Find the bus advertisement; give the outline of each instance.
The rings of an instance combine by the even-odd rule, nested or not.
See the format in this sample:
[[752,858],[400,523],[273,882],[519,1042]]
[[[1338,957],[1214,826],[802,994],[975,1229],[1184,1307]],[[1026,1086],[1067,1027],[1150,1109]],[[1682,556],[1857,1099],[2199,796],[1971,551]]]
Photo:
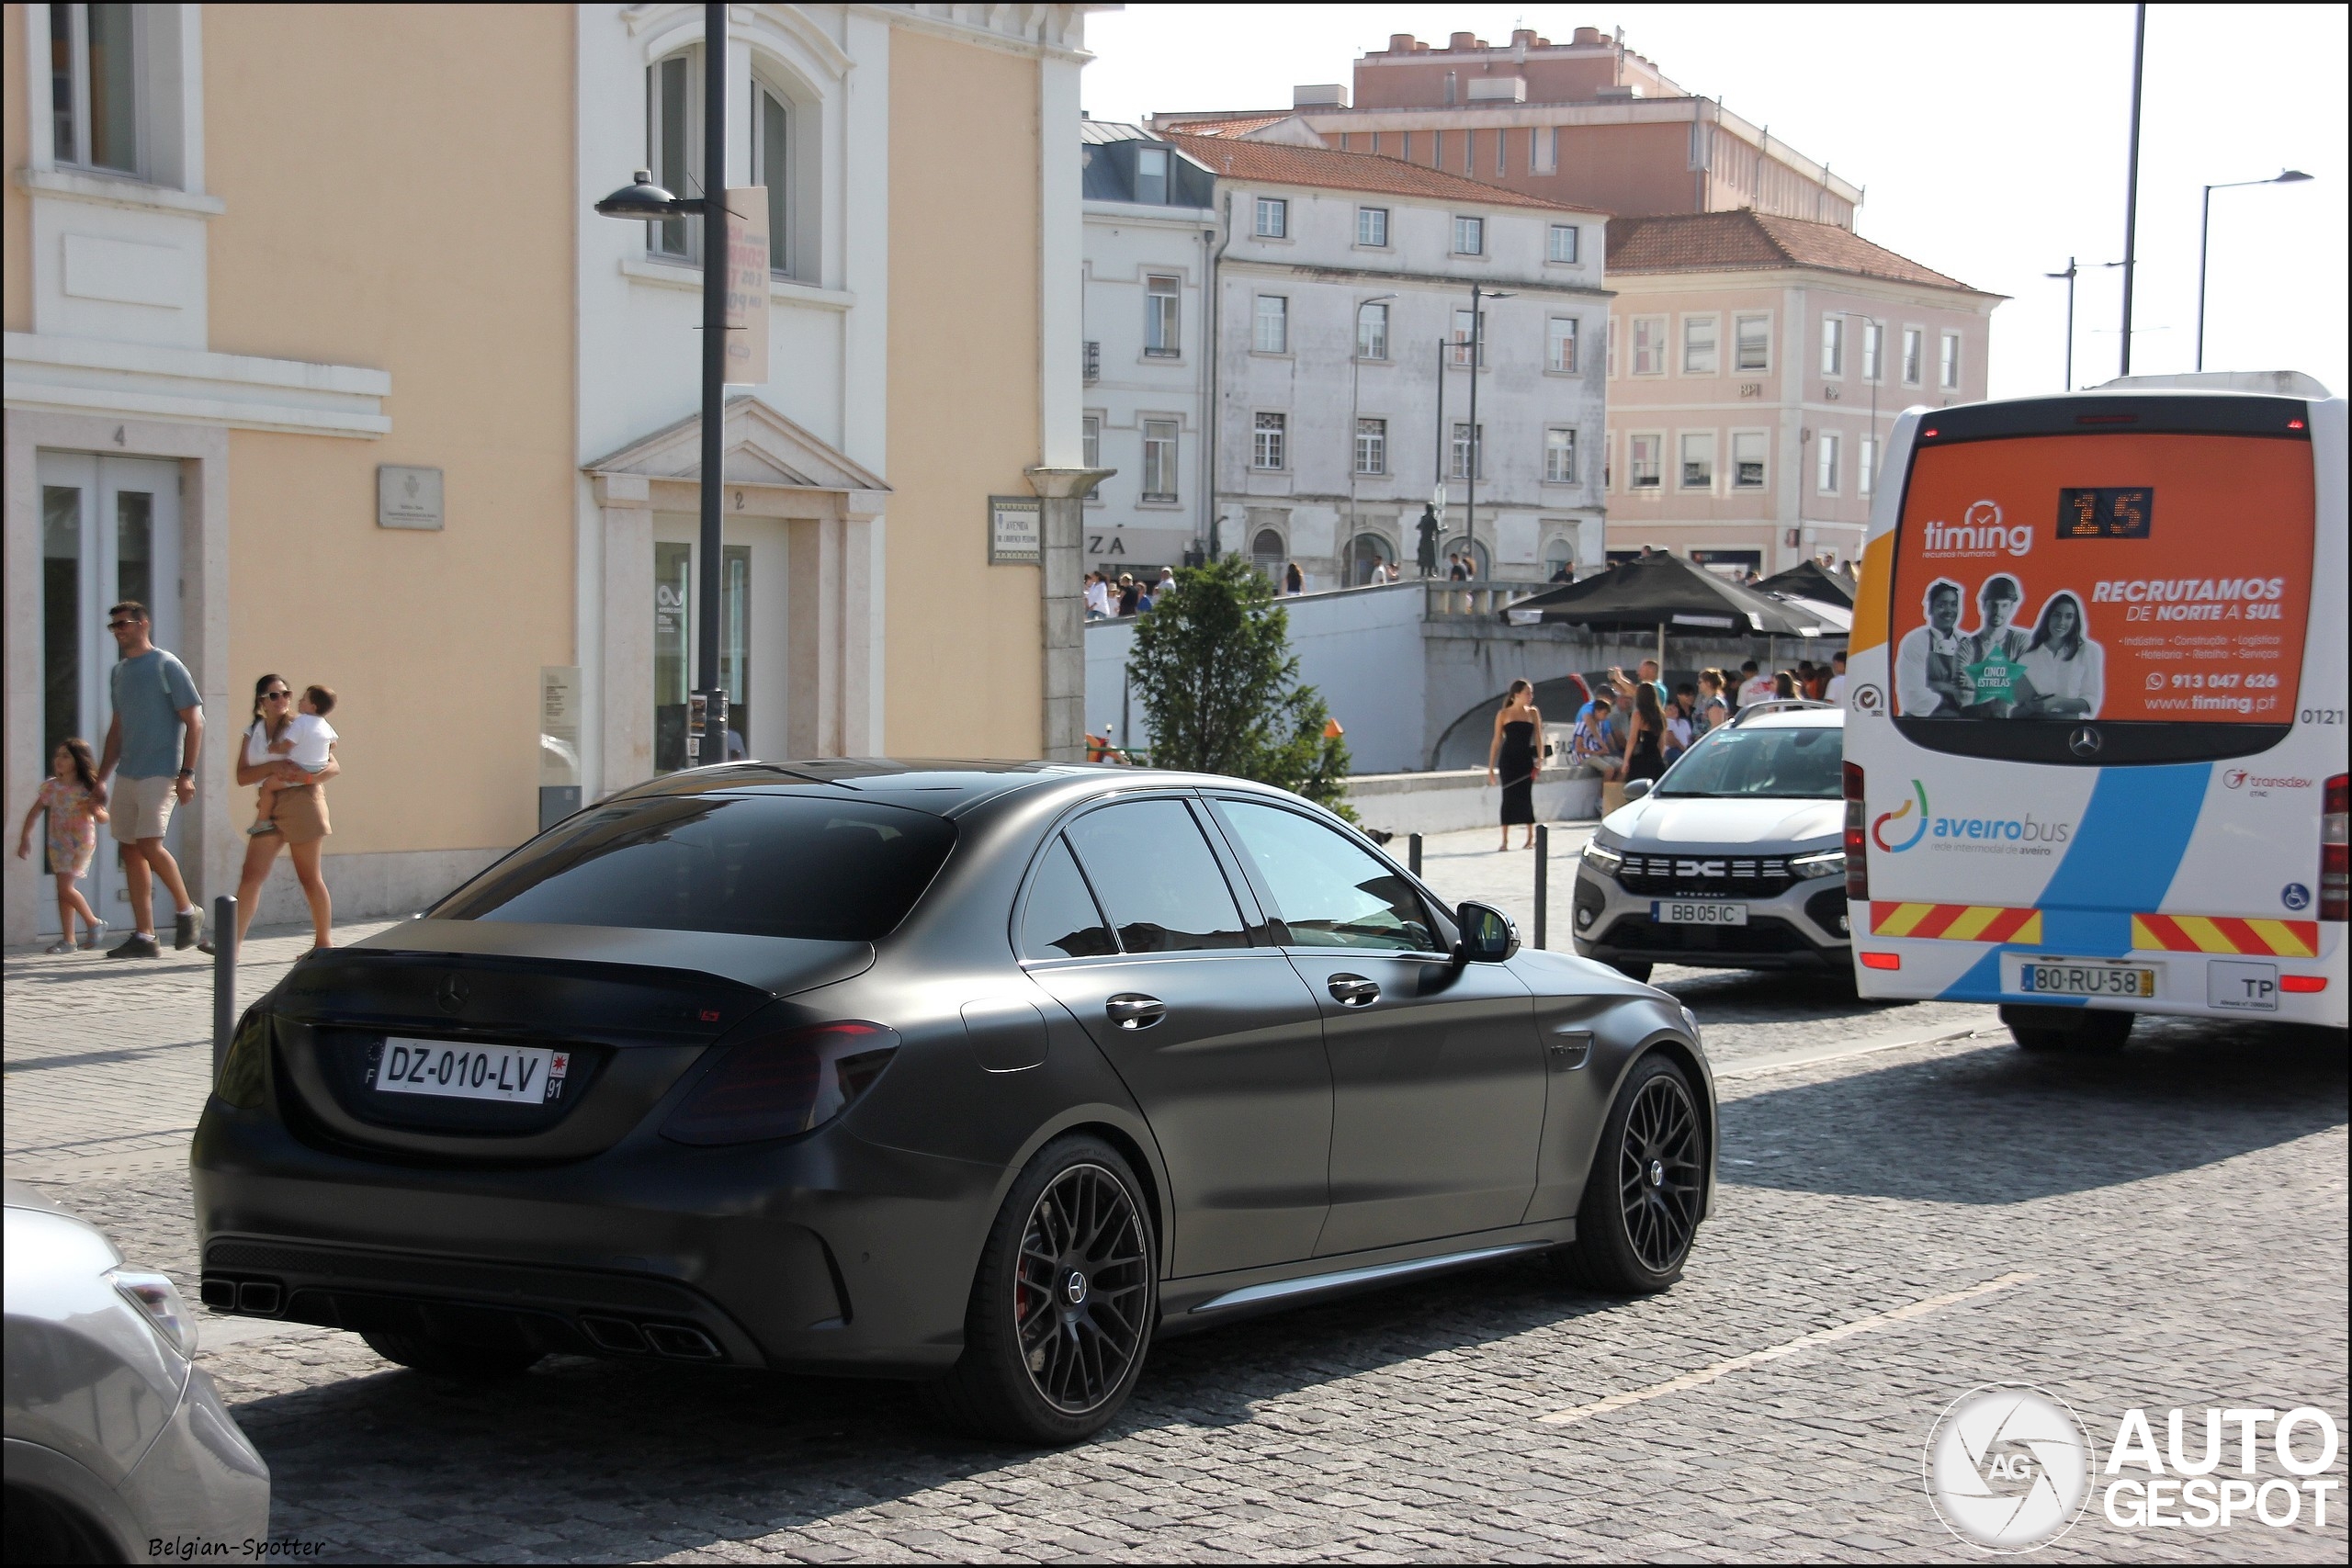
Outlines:
[[1895,427],[1867,540],[1849,651],[1846,739],[1847,867],[1858,987],[1864,996],[1995,1001],[2021,1044],[2047,1049],[2119,1045],[2140,1011],[2346,1024],[2346,404],[2301,377],[2215,377],[1905,413]]

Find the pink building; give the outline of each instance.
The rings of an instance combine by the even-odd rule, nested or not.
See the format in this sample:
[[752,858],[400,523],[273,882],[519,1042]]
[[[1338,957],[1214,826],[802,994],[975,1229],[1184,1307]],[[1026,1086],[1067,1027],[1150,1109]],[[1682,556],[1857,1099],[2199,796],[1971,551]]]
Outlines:
[[1858,559],[1886,433],[1905,407],[1973,401],[1985,397],[1989,316],[2003,297],[1975,289],[1838,227],[1742,210],[1611,220],[1606,267],[1614,291],[1609,347],[1608,535],[1612,558],[1648,545],[1722,566],[1753,566],[1766,574],[1817,556]]

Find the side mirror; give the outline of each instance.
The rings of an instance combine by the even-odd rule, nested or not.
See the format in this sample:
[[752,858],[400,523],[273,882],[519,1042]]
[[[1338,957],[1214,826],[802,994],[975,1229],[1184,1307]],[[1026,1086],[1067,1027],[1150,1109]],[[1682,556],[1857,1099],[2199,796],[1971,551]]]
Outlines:
[[1520,938],[1514,924],[1504,912],[1483,903],[1466,902],[1459,906],[1454,918],[1462,934],[1454,954],[1458,963],[1498,963],[1508,959],[1520,949]]
[[1653,790],[1654,781],[1645,778],[1628,781],[1623,787],[1623,798],[1628,803],[1647,796]]

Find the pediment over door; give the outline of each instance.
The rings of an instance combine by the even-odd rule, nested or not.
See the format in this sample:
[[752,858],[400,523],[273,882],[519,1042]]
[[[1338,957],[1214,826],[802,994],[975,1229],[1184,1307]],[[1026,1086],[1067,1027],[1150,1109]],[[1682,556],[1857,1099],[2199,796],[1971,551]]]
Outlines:
[[[879,477],[752,395],[732,396],[726,404],[722,473],[726,484],[770,490],[830,492],[842,497],[842,511],[854,514],[878,514],[890,487]],[[600,479],[629,474],[649,480],[698,484],[701,478],[701,421],[692,415],[584,466],[584,471]]]

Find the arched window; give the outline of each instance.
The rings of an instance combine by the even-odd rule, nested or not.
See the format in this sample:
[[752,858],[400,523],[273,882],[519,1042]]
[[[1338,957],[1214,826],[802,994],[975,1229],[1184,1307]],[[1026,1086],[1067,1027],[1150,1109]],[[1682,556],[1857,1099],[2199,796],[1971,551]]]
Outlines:
[[1575,553],[1573,541],[1561,536],[1553,540],[1545,551],[1544,567],[1547,579],[1556,576],[1565,570],[1571,579],[1574,575]]
[[[1442,558],[1463,553],[1471,553],[1476,562],[1472,576],[1479,580],[1487,580],[1490,575],[1491,558],[1488,547],[1483,540],[1474,543],[1458,536],[1445,542],[1441,554]],[[1450,562],[1441,559],[1441,572],[1449,570]]]
[[1396,552],[1387,540],[1377,534],[1364,533],[1354,536],[1350,545],[1348,565],[1348,580],[1351,586],[1370,584],[1374,568],[1384,561],[1393,567],[1396,564]]
[[792,166],[791,101],[768,83],[755,79],[752,87],[753,182],[765,188],[772,275],[790,275],[793,271],[793,226],[791,220]]
[[1270,577],[1278,578],[1285,564],[1284,544],[1282,536],[1275,530],[1269,528],[1258,531],[1252,539],[1250,552],[1252,562],[1257,569]]

